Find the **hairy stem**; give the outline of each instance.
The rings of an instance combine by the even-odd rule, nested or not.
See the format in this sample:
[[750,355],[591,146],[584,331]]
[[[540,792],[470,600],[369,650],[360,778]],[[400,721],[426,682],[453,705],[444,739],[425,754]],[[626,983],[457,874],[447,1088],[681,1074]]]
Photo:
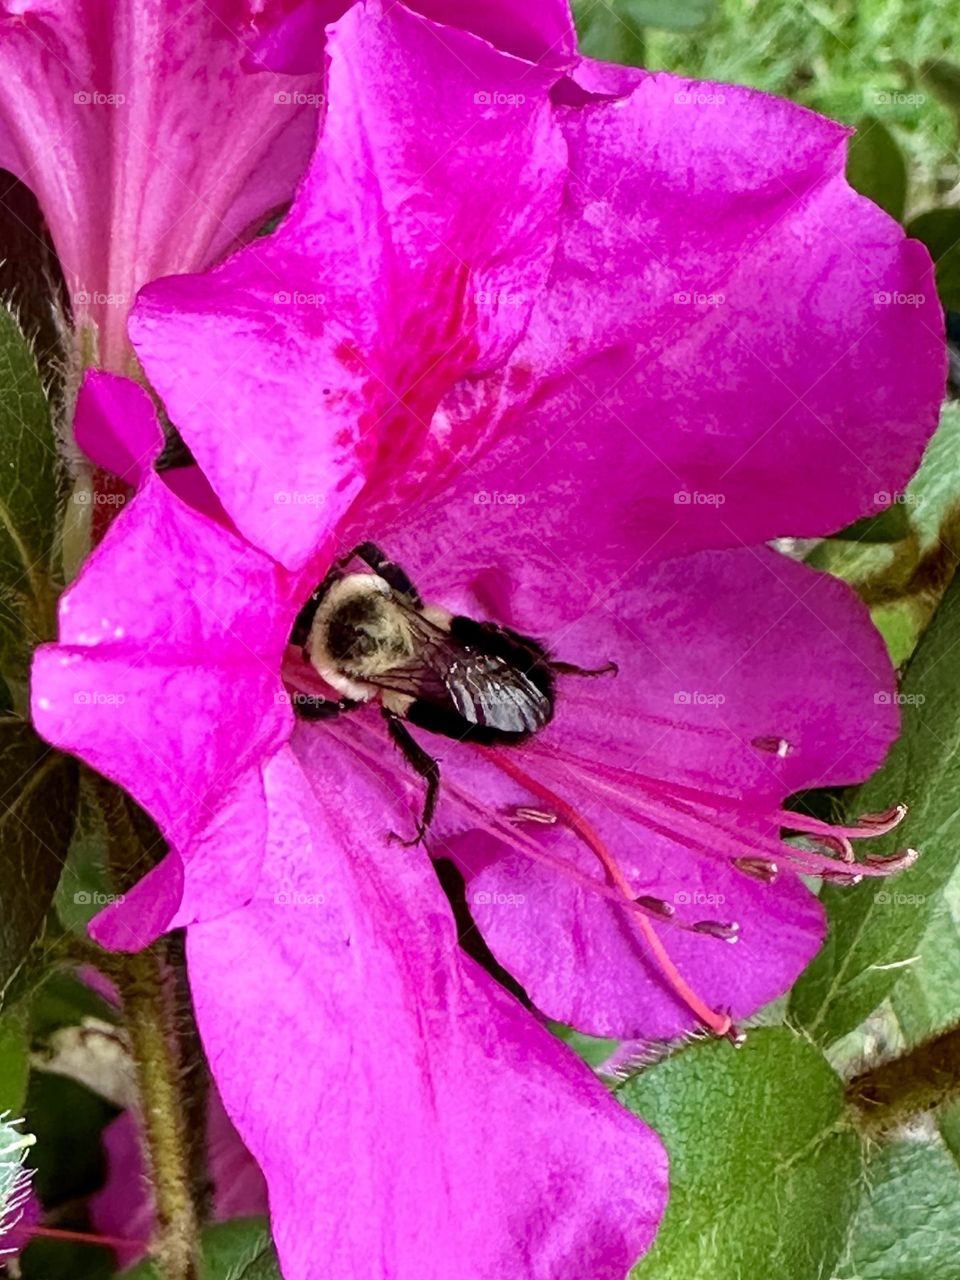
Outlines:
[[[182,940],[163,940],[137,953],[104,955],[103,966],[116,983],[121,997],[136,1073],[146,1159],[154,1199],[155,1225],[150,1251],[164,1280],[197,1280],[203,1196],[197,1196],[203,1137],[203,1106],[190,1096],[192,1066],[189,1037],[196,1034],[192,1024],[182,1039],[177,1010],[178,970],[183,968]],[[104,778],[91,774],[97,799],[104,818],[111,871],[115,886],[125,893],[154,862],[127,796]],[[201,1125],[200,1135],[194,1135],[195,1125]]]
[[162,950],[156,947],[124,957],[113,972],[119,986],[136,1069],[145,1147],[155,1205],[155,1228],[151,1251],[165,1280],[196,1280],[199,1249],[199,1222],[192,1195],[191,1163],[180,1086],[180,1066],[177,1040],[174,1032],[168,979]]
[[917,1046],[904,1055],[865,1072],[849,1081],[846,1090],[847,1098],[854,1108],[860,1128],[870,1136],[879,1136],[914,1117],[937,1109],[960,1095],[960,1027]]

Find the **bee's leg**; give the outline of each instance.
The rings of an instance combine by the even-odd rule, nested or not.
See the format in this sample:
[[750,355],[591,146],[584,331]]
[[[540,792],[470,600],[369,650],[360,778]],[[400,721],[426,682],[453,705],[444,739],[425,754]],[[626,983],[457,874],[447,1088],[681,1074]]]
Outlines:
[[366,563],[375,573],[386,581],[394,591],[407,597],[416,608],[421,608],[423,602],[417,590],[405,570],[395,562],[389,559],[383,551],[372,542],[364,542],[355,547],[351,554]]
[[440,783],[440,772],[438,762],[425,751],[412,736],[401,718],[384,707],[382,711],[391,738],[413,770],[427,782],[426,794],[421,817],[417,825],[417,835],[411,840],[403,840],[394,832],[390,832],[390,839],[398,841],[405,846],[416,845],[424,838],[434,815]]
[[557,674],[587,677],[595,677],[610,674],[616,675],[619,671],[618,663],[610,661],[601,667],[591,669],[583,668],[575,664],[550,660],[549,665],[550,669]]
[[294,712],[298,719],[313,721],[329,719],[358,707],[359,702],[348,699],[333,700],[318,696],[295,691],[291,699]]

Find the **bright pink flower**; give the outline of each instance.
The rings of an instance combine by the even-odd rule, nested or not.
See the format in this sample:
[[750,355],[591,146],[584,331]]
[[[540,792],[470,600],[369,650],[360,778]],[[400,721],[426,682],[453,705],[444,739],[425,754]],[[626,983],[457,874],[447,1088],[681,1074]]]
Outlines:
[[[143,463],[160,441],[146,395],[92,381],[83,400],[91,413],[127,419],[102,437],[142,487],[61,603],[61,643],[37,653],[33,701],[38,729],[127,788],[161,823],[172,852],[96,929],[108,946],[137,946],[172,924],[188,924],[191,983],[208,1056],[229,1114],[265,1171],[284,1274],[299,1280],[323,1257],[338,1275],[450,1276],[519,1273],[541,1280],[619,1276],[651,1238],[663,1199],[660,1147],[457,944],[449,908],[423,852],[386,843],[420,805],[420,788],[387,741],[373,707],[295,731],[286,690],[304,675],[287,643],[295,614],[338,550],[371,537],[408,568],[428,600],[540,636],[559,658],[592,666],[614,658],[621,673],[595,682],[562,677],[555,722],[521,748],[491,750],[434,738],[444,780],[430,852],[457,860],[492,947],[543,1012],[607,1035],[667,1037],[704,1022],[719,1031],[789,986],[822,939],[821,908],[791,871],[882,875],[894,865],[849,864],[849,833],[783,815],[783,800],[798,788],[856,782],[875,768],[896,731],[892,670],[865,612],[845,587],[751,543],[836,528],[906,481],[934,425],[943,379],[942,330],[926,253],[843,181],[844,130],[806,112],[747,91],[601,67],[524,61],[467,32],[374,4],[350,11],[329,35],[328,109],[321,141],[292,211],[275,235],[205,276],[162,281],[143,293],[132,331],[144,367],[224,507],[199,478],[185,501]],[[785,825],[809,833],[804,852],[779,839]],[[927,297],[919,308],[884,304],[902,293]]]
[[55,4],[10,0],[0,7],[0,63],[5,88],[0,96],[0,163],[34,190],[52,235],[77,323],[96,325],[99,363],[119,370],[129,363],[126,317],[140,286],[159,275],[204,268],[250,237],[270,211],[289,200],[308,157],[315,133],[321,76],[294,78],[255,67],[245,47],[257,34],[251,0],[64,0]]

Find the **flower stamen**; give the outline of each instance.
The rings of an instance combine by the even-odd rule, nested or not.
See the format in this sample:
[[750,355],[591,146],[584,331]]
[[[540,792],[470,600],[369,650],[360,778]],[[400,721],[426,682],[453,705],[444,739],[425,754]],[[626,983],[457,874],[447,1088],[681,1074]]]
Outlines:
[[[597,856],[613,884],[620,890],[625,902],[633,910],[637,905],[635,895],[628,881],[599,836],[581,814],[558,795],[522,770],[505,751],[496,755],[498,766],[517,782],[547,802],[563,821]],[[672,990],[705,1026],[718,1037],[728,1036],[733,1029],[732,1018],[709,1007],[692,989],[679,972],[649,920],[640,912],[632,910],[631,914]]]

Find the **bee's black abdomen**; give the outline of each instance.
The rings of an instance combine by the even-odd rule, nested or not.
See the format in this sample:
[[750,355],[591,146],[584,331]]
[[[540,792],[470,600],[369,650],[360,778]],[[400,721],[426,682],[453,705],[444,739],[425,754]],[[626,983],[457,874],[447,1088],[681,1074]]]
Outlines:
[[523,741],[531,736],[532,731],[512,732],[471,722],[449,705],[426,699],[416,699],[405,712],[404,719],[420,728],[455,740],[473,742],[482,745],[515,744]]
[[478,621],[462,614],[451,618],[450,633],[453,638],[463,645],[500,658],[510,666],[523,672],[540,691],[552,702],[554,693],[554,678],[549,663],[549,654],[541,642],[511,629],[488,621]]

